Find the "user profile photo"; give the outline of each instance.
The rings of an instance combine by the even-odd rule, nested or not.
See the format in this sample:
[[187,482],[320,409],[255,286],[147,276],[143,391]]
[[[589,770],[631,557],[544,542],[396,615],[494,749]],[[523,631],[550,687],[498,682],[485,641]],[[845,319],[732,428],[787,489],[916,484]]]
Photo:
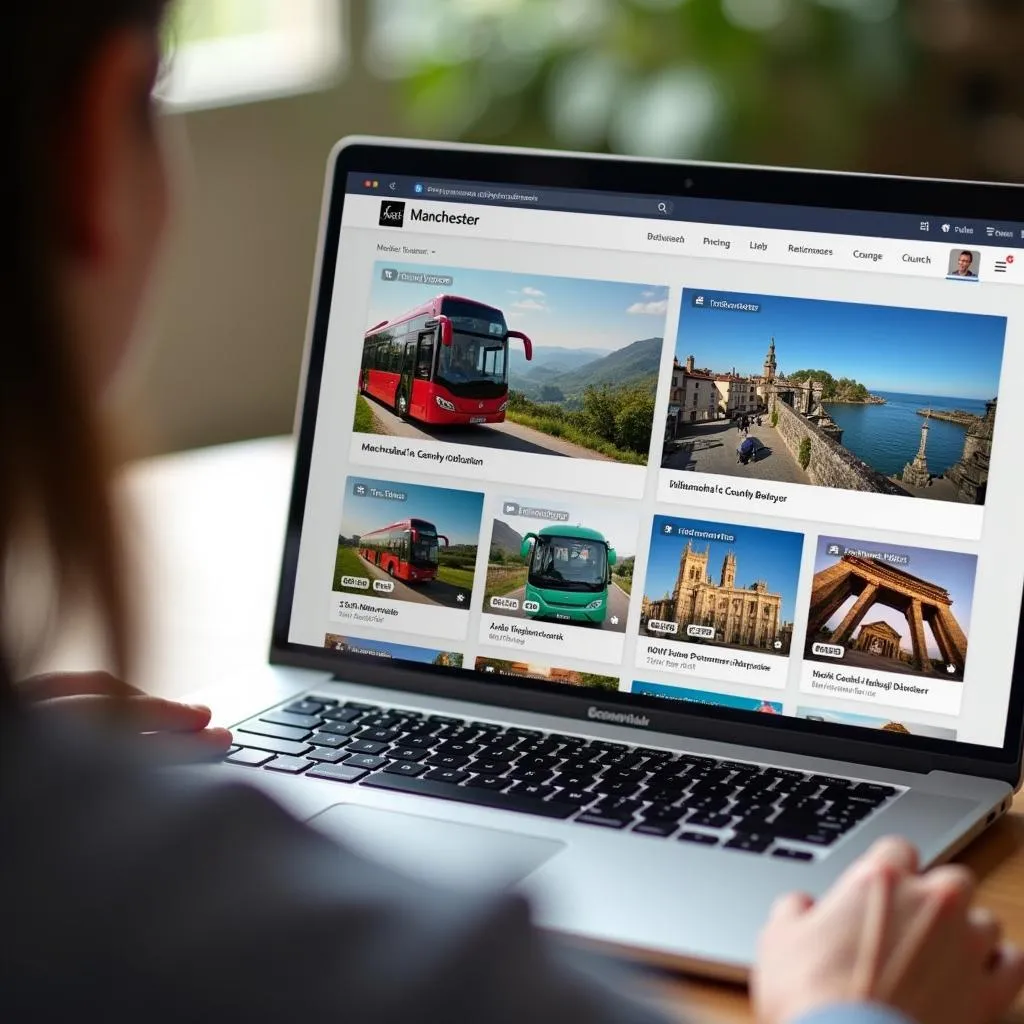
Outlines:
[[964,281],[977,281],[980,265],[980,251],[967,249],[955,248],[950,251],[947,270],[947,278]]

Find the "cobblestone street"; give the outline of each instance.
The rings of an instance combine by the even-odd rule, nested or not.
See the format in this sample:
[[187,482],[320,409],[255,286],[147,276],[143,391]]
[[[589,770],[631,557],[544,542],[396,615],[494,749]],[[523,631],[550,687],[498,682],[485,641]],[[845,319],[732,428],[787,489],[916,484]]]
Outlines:
[[789,452],[780,434],[765,419],[762,426],[751,426],[749,436],[759,442],[756,458],[745,465],[738,464],[736,450],[744,437],[728,419],[685,425],[679,438],[666,447],[672,452],[663,463],[664,468],[805,484],[809,482],[806,475]]

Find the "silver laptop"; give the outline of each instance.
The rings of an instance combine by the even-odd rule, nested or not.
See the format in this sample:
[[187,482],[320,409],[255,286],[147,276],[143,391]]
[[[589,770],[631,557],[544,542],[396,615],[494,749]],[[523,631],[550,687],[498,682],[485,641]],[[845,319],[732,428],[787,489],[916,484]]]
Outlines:
[[338,143],[329,159],[298,415],[298,453],[267,673],[217,694],[216,717],[236,730],[227,765],[321,829],[409,873],[456,887],[511,886],[530,894],[542,925],[584,941],[723,976],[743,976],[772,899],[792,888],[820,894],[876,837],[896,832],[916,843],[926,864],[949,857],[1006,810],[1020,778],[1023,685],[1016,675],[1024,554],[1017,537],[1020,472],[1009,459],[1024,428],[1021,403],[998,398],[1024,376],[1024,226],[1020,191],[1011,187],[662,162],[355,137]]

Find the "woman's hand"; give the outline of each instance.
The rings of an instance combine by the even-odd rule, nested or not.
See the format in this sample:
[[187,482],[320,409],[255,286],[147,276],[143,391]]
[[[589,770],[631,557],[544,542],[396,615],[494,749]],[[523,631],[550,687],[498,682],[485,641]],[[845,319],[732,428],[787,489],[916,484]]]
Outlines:
[[78,673],[54,673],[30,677],[18,683],[17,689],[25,701],[43,710],[67,711],[83,715],[110,716],[112,711],[120,711],[125,725],[162,743],[170,755],[178,760],[209,760],[221,756],[231,743],[231,733],[225,728],[208,728],[211,717],[211,710],[204,706],[186,704],[151,696],[105,672],[82,672]]
[[825,896],[816,902],[798,893],[779,899],[762,934],[751,987],[758,1024],[787,1024],[810,1012],[840,1003],[873,1002],[888,1005],[920,1024],[982,1024],[1003,1015],[1024,984],[1024,954],[1002,941],[1000,924],[990,912],[972,906],[974,880],[965,868],[946,865],[918,875],[915,850],[902,840],[882,840],[846,872]]

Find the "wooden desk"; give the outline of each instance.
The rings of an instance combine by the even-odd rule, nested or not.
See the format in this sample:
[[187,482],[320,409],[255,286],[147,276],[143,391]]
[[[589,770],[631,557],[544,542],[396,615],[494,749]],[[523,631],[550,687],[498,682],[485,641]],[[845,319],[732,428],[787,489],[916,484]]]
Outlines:
[[[139,668],[141,685],[169,696],[216,685],[224,677],[264,663],[269,645],[270,628],[291,475],[292,445],[288,439],[270,439],[163,457],[139,463],[125,473],[124,490],[136,514],[134,531],[142,556],[141,570],[150,597],[143,624],[144,647]],[[962,859],[981,876],[981,901],[1005,919],[1008,937],[1024,946],[1024,800],[1018,798],[1013,812],[970,847]],[[673,1008],[687,1006],[690,1019],[705,1021],[748,1021],[749,1012],[745,993],[737,988],[694,980],[660,977],[654,983]],[[1024,1023],[1024,1000],[1010,1019]]]

